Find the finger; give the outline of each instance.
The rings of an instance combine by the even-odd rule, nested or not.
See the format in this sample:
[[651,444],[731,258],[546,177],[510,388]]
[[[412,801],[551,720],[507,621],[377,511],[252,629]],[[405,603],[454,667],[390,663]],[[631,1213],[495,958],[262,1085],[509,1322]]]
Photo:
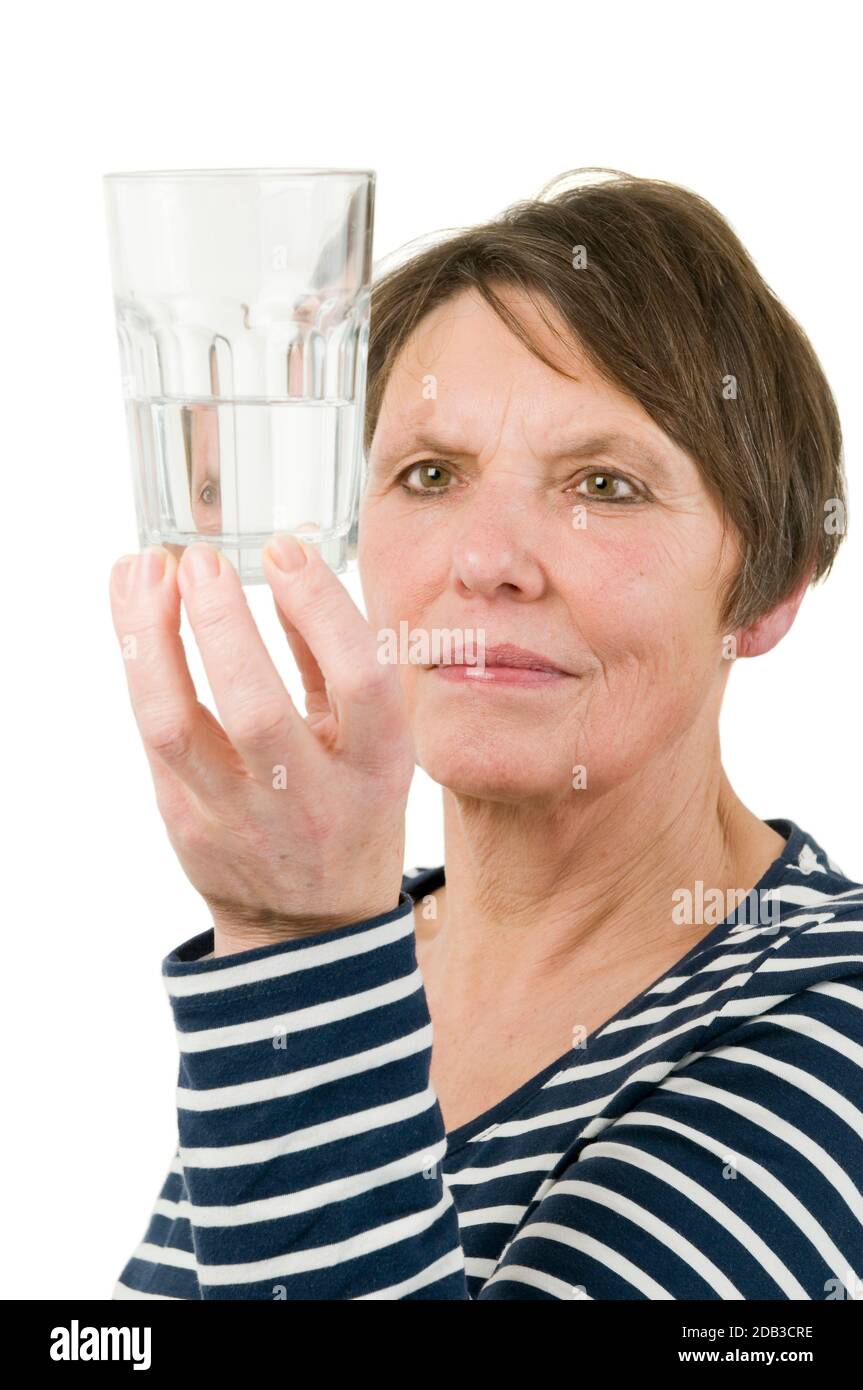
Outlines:
[[310,697],[326,696],[326,683],[322,672],[308,644],[280,607],[274,596],[274,605],[279,622],[286,636],[301,676],[305,693]]
[[379,762],[402,718],[402,695],[395,672],[379,662],[377,645],[370,628],[343,585],[314,547],[306,547],[289,535],[275,536],[263,550],[263,569],[280,609],[308,646],[325,680],[331,703],[337,702],[341,744],[359,759]]
[[303,637],[289,620],[274,599],[276,612],[281,626],[287,638],[302,678],[305,694],[306,723],[324,747],[331,747],[338,742],[340,731],[338,721],[331,706],[324,676],[311,650]]
[[161,547],[151,547],[137,556],[124,556],[112,569],[110,592],[114,628],[121,644],[132,708],[149,759],[157,759],[203,798],[224,795],[238,771],[205,719],[190,675],[180,634],[180,609],[174,557]]
[[188,547],[178,567],[178,583],[222,722],[229,739],[255,777],[269,781],[275,765],[291,765],[297,773],[307,763],[315,742],[293,705],[253,619],[235,569],[217,550],[204,543]]

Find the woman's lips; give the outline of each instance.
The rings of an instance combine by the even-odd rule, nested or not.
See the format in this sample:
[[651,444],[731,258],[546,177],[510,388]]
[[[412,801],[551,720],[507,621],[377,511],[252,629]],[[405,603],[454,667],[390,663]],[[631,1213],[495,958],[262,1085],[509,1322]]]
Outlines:
[[476,666],[447,665],[432,668],[441,679],[451,681],[460,681],[478,686],[497,685],[520,686],[535,686],[563,681],[569,678],[561,671],[549,669],[521,668],[502,666],[487,666],[483,669]]
[[540,654],[509,644],[501,644],[486,650],[483,655],[484,659],[476,664],[442,664],[433,668],[441,679],[484,686],[500,685],[529,687],[559,682],[572,678],[573,674],[559,667]]

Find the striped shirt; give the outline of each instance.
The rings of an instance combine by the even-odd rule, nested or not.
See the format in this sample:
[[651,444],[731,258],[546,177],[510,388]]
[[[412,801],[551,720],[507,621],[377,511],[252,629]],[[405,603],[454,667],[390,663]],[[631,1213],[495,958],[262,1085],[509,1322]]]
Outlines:
[[406,873],[397,909],[330,932],[211,959],[212,931],[187,941],[162,962],[179,1041],[178,1147],[145,1233],[114,1287],[115,1299],[768,1299],[863,1297],[863,887],[847,878],[814,840],[790,820],[767,821],[787,843],[748,899],[602,1026],[491,1109],[447,1134],[430,1078],[432,1026],[415,950],[413,904],[443,882],[443,869]]

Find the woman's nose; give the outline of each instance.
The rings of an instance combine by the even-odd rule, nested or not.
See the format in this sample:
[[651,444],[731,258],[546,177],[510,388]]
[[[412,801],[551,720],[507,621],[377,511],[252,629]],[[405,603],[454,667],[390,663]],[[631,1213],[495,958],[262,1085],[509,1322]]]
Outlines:
[[504,592],[521,600],[534,600],[542,594],[546,583],[536,543],[536,528],[529,497],[515,497],[503,480],[496,486],[481,485],[459,517],[459,529],[452,547],[453,580],[463,596],[475,595],[490,599]]

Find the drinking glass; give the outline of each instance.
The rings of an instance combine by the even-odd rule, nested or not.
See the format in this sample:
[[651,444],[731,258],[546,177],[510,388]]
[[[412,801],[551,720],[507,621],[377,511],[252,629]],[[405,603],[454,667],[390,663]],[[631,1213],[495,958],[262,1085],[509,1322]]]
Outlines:
[[207,541],[225,552],[245,583],[262,582],[261,549],[275,531],[288,531],[318,546],[336,573],[353,566],[363,461],[362,449],[368,342],[375,175],[371,170],[303,169],[228,169],[112,173],[104,176],[110,255],[140,545],[163,544],[178,551],[194,542]]

